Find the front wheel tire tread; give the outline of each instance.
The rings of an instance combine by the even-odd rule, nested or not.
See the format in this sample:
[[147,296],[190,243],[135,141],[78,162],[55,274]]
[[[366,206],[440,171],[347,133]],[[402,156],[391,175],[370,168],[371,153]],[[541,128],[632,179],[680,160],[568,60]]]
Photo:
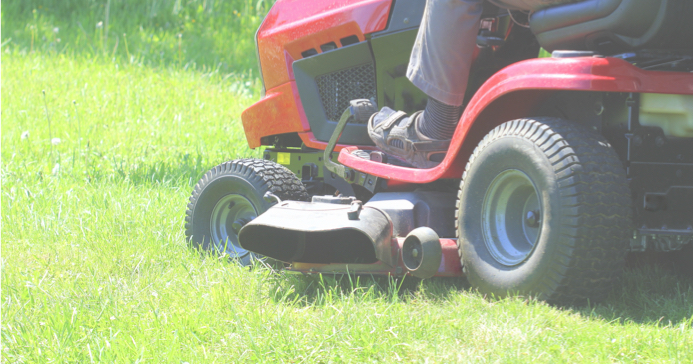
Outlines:
[[[301,181],[287,168],[272,161],[251,158],[228,161],[216,166],[206,173],[196,185],[187,205],[185,220],[185,232],[186,240],[196,248],[209,249],[208,237],[193,238],[194,210],[205,188],[218,178],[231,175],[243,178],[259,192],[270,192],[283,200],[308,201],[310,197]],[[203,241],[201,245],[199,240]]]

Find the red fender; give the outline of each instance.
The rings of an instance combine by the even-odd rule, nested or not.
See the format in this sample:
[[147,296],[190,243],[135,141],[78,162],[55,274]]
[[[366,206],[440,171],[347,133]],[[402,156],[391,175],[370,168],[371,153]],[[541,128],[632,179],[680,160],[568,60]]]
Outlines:
[[449,150],[444,160],[436,168],[426,169],[414,169],[368,161],[350,154],[357,147],[348,147],[341,149],[338,161],[347,166],[369,174],[391,180],[410,183],[429,183],[442,178],[460,178],[469,155],[486,132],[501,123],[518,118],[530,116],[537,104],[556,91],[594,91],[601,92],[686,94],[693,95],[693,74],[677,72],[647,71],[640,69],[621,59],[611,58],[582,57],[564,59],[548,58],[527,60],[510,65],[492,76],[479,90],[471,100],[463,114],[451,142]]

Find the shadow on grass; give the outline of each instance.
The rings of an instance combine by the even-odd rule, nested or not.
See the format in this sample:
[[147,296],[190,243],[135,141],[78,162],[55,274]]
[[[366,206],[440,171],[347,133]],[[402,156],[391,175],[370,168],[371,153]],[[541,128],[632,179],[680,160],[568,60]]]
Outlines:
[[626,270],[621,284],[614,289],[606,302],[588,309],[582,309],[581,313],[594,317],[595,315],[608,321],[631,322],[646,324],[679,325],[683,323],[693,324],[693,277],[685,273],[657,265],[647,265],[637,268],[630,268]]
[[[357,301],[365,301],[376,299],[391,301],[407,301],[413,297],[422,296],[429,300],[440,301],[446,300],[452,295],[459,291],[469,289],[469,285],[465,279],[455,278],[439,278],[424,280],[409,276],[396,278],[381,276],[359,275],[315,275],[279,274],[276,283],[277,287],[292,287],[292,293],[288,300],[303,306],[323,305],[328,301],[336,297],[353,299]],[[287,299],[282,297],[274,297],[278,299]]]
[[[634,323],[648,325],[668,325],[677,326],[685,323],[690,325],[693,318],[693,278],[656,265],[649,265],[638,268],[627,269],[620,285],[616,286],[607,300],[597,305],[584,307],[555,307],[559,309],[565,309],[581,315],[586,319],[604,320],[614,324]],[[318,306],[342,299],[351,299],[358,302],[379,299],[386,301],[405,301],[417,297],[432,301],[445,302],[461,291],[472,291],[469,285],[464,278],[439,278],[422,281],[416,278],[408,277],[397,279],[383,277],[363,276],[357,277],[345,275],[334,276],[324,275],[310,276],[283,274],[275,280],[276,287],[271,292],[285,292],[274,298],[302,306]],[[291,287],[289,295],[286,289],[275,289],[279,287]]]

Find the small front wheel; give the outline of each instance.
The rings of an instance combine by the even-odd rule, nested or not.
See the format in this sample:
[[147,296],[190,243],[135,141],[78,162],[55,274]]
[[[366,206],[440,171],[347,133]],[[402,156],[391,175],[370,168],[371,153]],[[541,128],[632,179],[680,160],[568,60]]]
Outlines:
[[535,118],[510,121],[495,128],[482,140],[473,153],[462,178],[457,205],[457,226],[460,256],[470,284],[483,293],[503,297],[510,293],[528,294],[547,301],[562,304],[579,304],[603,300],[622,273],[629,232],[632,228],[630,191],[622,165],[615,152],[601,136],[580,125],[556,118]]
[[185,236],[194,247],[217,252],[235,259],[242,265],[249,265],[255,255],[241,247],[238,241],[238,233],[243,226],[267,210],[272,205],[263,199],[266,192],[270,192],[283,200],[293,200],[306,201],[309,197],[301,181],[288,169],[272,161],[256,159],[239,159],[218,165],[205,174],[195,187],[186,210]]

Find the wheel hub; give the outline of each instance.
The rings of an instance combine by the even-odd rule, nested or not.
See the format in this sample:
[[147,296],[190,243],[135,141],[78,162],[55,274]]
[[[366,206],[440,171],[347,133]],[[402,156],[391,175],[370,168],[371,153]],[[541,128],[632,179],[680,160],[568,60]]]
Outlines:
[[252,220],[253,219],[251,219],[247,217],[242,217],[232,223],[232,229],[236,235],[238,235],[240,231],[240,229]]
[[535,228],[539,226],[540,220],[540,212],[537,210],[533,210],[535,211],[531,211],[527,212],[527,214],[525,218],[525,224],[529,227]]
[[520,264],[530,256],[541,233],[541,205],[539,195],[536,188],[529,177],[522,171],[515,169],[510,169],[501,173],[491,182],[484,199],[482,213],[482,230],[486,246],[492,257],[498,262],[507,266],[514,266]]
[[253,204],[244,196],[237,194],[230,194],[221,198],[215,206],[212,212],[210,224],[213,246],[220,252],[224,252],[230,256],[236,258],[241,258],[250,252],[241,247],[238,241],[238,234],[241,228],[256,217],[258,214]]

